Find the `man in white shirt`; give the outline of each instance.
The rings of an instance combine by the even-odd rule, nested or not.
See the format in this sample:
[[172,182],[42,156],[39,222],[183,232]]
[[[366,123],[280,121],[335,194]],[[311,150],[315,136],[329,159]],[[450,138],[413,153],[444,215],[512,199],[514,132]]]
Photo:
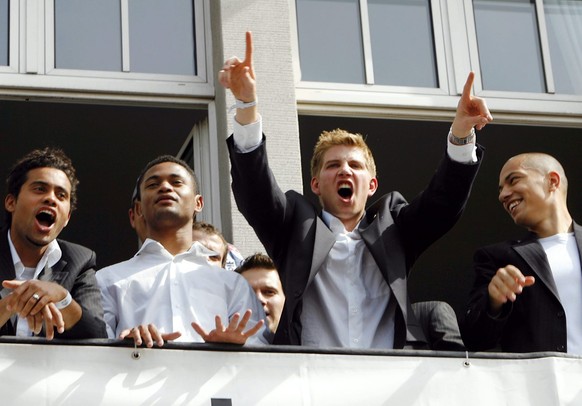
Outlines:
[[471,95],[474,73],[469,74],[448,138],[446,154],[427,188],[409,204],[398,192],[388,193],[366,210],[367,200],[374,195],[378,187],[373,156],[361,135],[339,130],[324,132],[316,145],[311,166],[311,189],[319,198],[323,211],[312,206],[305,197],[293,191],[281,192],[268,165],[265,143],[258,112],[255,75],[252,63],[252,35],[248,32],[245,60],[235,58],[228,59],[219,73],[219,82],[232,92],[237,101],[233,136],[227,140],[231,161],[232,187],[238,208],[254,229],[279,272],[285,293],[286,300],[274,343],[326,347],[375,348],[402,348],[406,345],[426,348],[426,339],[413,313],[407,291],[407,276],[415,260],[427,247],[450,229],[462,213],[481,159],[482,149],[476,145],[474,127],[481,129],[493,119],[484,101]]
[[499,349],[510,352],[525,352],[556,351],[582,355],[582,272],[580,262],[580,251],[582,247],[582,228],[573,221],[567,206],[567,196],[568,182],[562,165],[552,156],[541,153],[525,153],[513,157],[507,161],[501,170],[499,180],[499,200],[516,224],[527,229],[530,234],[522,240],[507,241],[482,248],[475,253],[474,266],[476,277],[465,317],[461,324],[461,331],[466,346],[472,350]]
[[0,280],[3,288],[0,294],[0,335],[15,335],[20,336],[43,335],[48,339],[52,339],[56,328],[59,338],[106,338],[100,294],[95,277],[95,253],[87,248],[57,238],[69,221],[72,212],[76,207],[78,179],[71,161],[61,150],[54,148],[32,150],[15,164],[7,179],[8,194],[5,199],[6,227],[0,228]]
[[[186,163],[172,156],[161,156],[147,164],[139,177],[135,214],[145,219],[147,237],[137,254],[127,261],[104,268],[96,274],[101,289],[108,336],[112,338],[133,338],[137,345],[153,346],[154,342],[159,346],[163,345],[164,340],[220,342],[238,343],[267,343],[264,333],[264,314],[250,287],[240,275],[210,266],[202,252],[209,252],[201,245],[192,241],[192,227],[194,215],[202,209],[201,196],[196,193],[197,188],[194,173]],[[244,331],[249,322],[252,327]]]

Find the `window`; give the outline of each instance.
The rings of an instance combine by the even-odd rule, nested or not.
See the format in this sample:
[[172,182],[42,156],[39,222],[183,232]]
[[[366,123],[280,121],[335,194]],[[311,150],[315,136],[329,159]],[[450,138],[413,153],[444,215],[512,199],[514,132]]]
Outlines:
[[35,89],[47,89],[80,92],[114,93],[120,97],[131,97],[130,94],[199,97],[213,97],[212,75],[208,76],[211,60],[210,53],[209,0],[100,0],[52,0],[34,1],[0,0],[0,72],[18,74],[12,77],[0,75],[0,85],[20,86]]
[[582,0],[463,0],[457,1],[425,0],[296,0],[294,4],[297,29],[297,79],[296,92],[300,113],[383,117],[387,114],[398,118],[418,117],[443,120],[442,110],[450,111],[455,108],[469,71],[475,71],[474,94],[487,98],[490,108],[512,114],[512,120],[550,124],[560,122],[569,125],[582,121]]
[[8,0],[0,0],[0,66],[7,66],[9,63],[9,6]]
[[546,89],[541,49],[538,39],[538,29],[535,6],[530,0],[497,1],[493,0],[474,0],[474,6],[475,22],[483,88],[489,90],[496,90],[545,93]]
[[375,84],[387,85],[438,88],[437,69],[435,55],[431,8],[428,0],[404,0],[398,1],[368,0],[368,6]]
[[544,4],[545,18],[547,29],[555,89],[557,93],[582,95],[582,42],[582,1],[578,0],[563,1],[557,0],[545,0]]
[[483,77],[483,89],[492,90],[542,93],[575,94],[582,95],[582,78],[579,73],[582,69],[582,48],[580,42],[582,34],[582,1],[576,0],[565,1],[555,0],[538,1],[522,0],[475,0],[473,3],[480,65]]
[[[296,5],[298,28],[299,51],[303,81],[348,83],[424,87],[435,88],[439,86],[436,62],[431,5],[429,0],[297,0]],[[325,21],[320,17],[325,15]]]
[[191,0],[174,0],[170,2],[162,0],[102,0],[98,2],[90,0],[55,0],[55,67],[61,69],[71,69],[117,71],[185,75],[195,75],[195,43],[194,8]]
[[116,71],[122,71],[121,30],[121,9],[119,0],[101,0],[97,2],[89,0],[55,0],[55,68],[93,70]]

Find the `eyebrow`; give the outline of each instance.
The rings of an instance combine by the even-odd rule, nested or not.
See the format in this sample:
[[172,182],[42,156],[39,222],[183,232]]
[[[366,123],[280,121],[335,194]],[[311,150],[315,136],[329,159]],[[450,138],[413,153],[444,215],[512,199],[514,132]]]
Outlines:
[[63,191],[70,195],[70,190],[65,187],[61,186],[62,185],[55,184],[41,180],[30,181],[30,186],[44,186],[49,187],[51,186],[60,191]]
[[517,173],[516,171],[512,171],[504,178],[502,183],[498,185],[498,191],[501,191],[502,187],[502,185],[508,181],[509,179],[510,178]]
[[[158,180],[164,177],[165,176],[159,175],[152,175],[144,180],[143,182],[145,183],[152,180]],[[171,174],[170,173],[169,178],[174,179],[185,179],[185,177],[179,174]]]

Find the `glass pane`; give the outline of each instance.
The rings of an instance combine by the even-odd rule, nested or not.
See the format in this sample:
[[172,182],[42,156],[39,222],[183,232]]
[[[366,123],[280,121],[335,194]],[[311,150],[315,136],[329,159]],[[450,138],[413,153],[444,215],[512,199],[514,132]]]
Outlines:
[[432,28],[432,21],[429,0],[369,0],[368,4],[375,83],[385,85],[395,85],[421,87],[438,87]]
[[365,83],[365,72],[364,68],[359,6],[358,0],[297,0],[296,5],[297,13],[301,75],[303,81],[314,81],[348,83]]
[[192,0],[129,0],[130,59],[130,71],[138,72],[191,75],[196,75],[196,61],[194,28],[194,12]]
[[97,70],[110,71],[121,71],[122,67],[121,32],[120,0],[55,0],[55,67],[65,69]]
[[502,1],[482,0],[474,0],[474,8],[480,64],[483,81],[483,88],[487,90],[495,90],[546,93],[546,89],[539,40],[535,8],[533,1],[523,0],[506,0]]
[[7,66],[9,62],[9,7],[8,0],[0,0],[0,66]]
[[544,4],[550,49],[551,60],[556,93],[582,95],[582,0],[563,1],[557,0],[546,0]]

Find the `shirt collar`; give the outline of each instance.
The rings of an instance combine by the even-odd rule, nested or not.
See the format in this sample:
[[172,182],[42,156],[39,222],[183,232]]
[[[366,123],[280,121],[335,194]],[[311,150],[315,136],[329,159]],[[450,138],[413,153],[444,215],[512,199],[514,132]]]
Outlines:
[[[136,254],[136,256],[147,253],[156,253],[171,257],[173,258],[174,256],[166,250],[162,244],[155,240],[148,238],[146,239]],[[208,249],[198,242],[196,240],[188,250],[175,256],[187,256],[198,257],[203,258],[205,262],[209,256],[215,255],[214,251]]]
[[360,239],[359,226],[361,222],[361,218],[352,232],[348,232],[345,228],[341,220],[336,217],[330,213],[322,209],[322,219],[327,226],[329,227],[333,234],[337,236],[341,234],[349,235],[353,239]]
[[[56,239],[49,243],[43,255],[37,264],[34,276],[36,278],[45,267],[46,266],[52,267],[61,259],[62,255],[62,251]],[[12,241],[10,233],[10,229],[8,229],[8,241],[15,269],[16,272],[21,274],[23,269],[25,268]]]

